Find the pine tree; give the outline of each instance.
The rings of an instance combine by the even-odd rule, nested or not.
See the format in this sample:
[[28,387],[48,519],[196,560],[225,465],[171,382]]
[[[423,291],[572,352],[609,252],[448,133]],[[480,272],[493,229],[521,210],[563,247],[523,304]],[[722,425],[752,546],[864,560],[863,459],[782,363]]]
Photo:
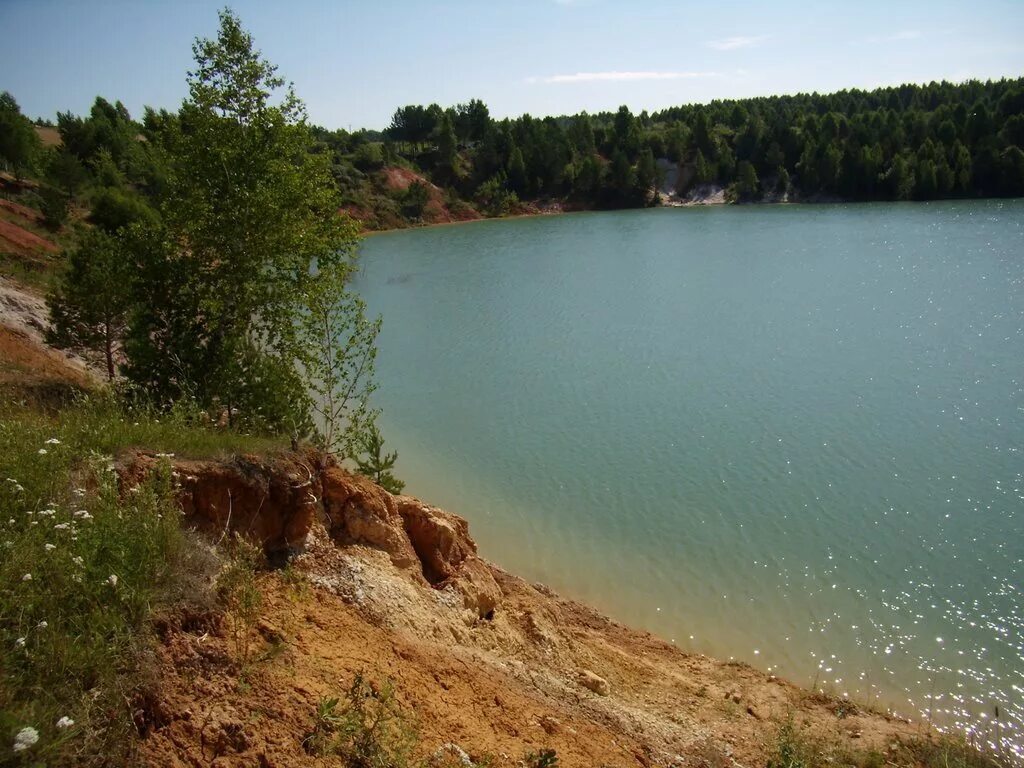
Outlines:
[[353,454],[351,458],[356,461],[358,470],[362,474],[371,478],[379,485],[391,493],[400,494],[406,485],[391,472],[398,458],[397,451],[390,453],[383,453],[383,439],[379,430],[373,423],[362,435],[358,445],[358,452]]

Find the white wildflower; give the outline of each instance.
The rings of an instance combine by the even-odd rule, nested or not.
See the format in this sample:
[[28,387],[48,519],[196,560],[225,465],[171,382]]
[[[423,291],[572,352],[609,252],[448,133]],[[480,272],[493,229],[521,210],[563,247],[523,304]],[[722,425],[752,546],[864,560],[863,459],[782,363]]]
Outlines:
[[57,548],[56,547],[55,545],[50,543],[45,543],[44,548],[47,552],[52,551]]
[[59,523],[54,525],[54,530],[67,530],[70,528],[70,524],[65,522],[66,523]]
[[22,577],[22,582],[27,582],[32,580],[32,574],[30,573],[25,573]]
[[21,493],[23,493],[25,489],[24,488],[24,487],[19,484],[15,484],[14,488],[16,492]]
[[43,517],[51,517],[56,514],[56,510],[51,508],[47,508],[38,512],[39,515]]
[[44,620],[41,620],[37,625],[37,629],[46,629],[48,626],[48,622]]
[[137,486],[135,486],[128,489],[130,493],[138,493],[141,489]]
[[62,444],[60,440],[56,438],[51,438],[47,440],[46,439],[45,444],[50,445],[57,445]]
[[16,647],[20,648],[24,648],[26,644],[26,637],[18,637],[15,642]]
[[84,496],[86,492],[83,488],[77,488],[73,490],[73,494],[78,497],[82,497]]
[[111,587],[116,587],[118,583],[118,578],[115,574],[111,574],[106,581]]
[[49,452],[44,448],[40,448],[37,453],[40,455],[45,455]]
[[63,716],[56,722],[56,727],[61,729],[66,728],[73,726],[75,721],[69,717]]
[[20,752],[25,750],[37,743],[39,739],[38,731],[34,728],[30,727],[25,727],[18,732],[15,739],[13,748],[15,752]]
[[80,556],[76,556],[72,558],[72,560],[75,564],[81,567],[84,567],[84,561],[82,557]]
[[83,510],[78,510],[73,513],[73,517],[84,520],[90,520],[94,518],[87,510],[81,509]]
[[8,522],[10,525],[14,525],[15,524],[15,520],[12,518],[8,520]]

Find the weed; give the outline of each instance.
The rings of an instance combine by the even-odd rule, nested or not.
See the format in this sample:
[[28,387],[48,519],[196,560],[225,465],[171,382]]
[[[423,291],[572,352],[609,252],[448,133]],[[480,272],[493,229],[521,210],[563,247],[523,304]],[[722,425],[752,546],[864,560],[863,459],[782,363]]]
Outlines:
[[557,768],[559,761],[556,751],[551,749],[543,749],[538,752],[526,754],[525,761],[527,768]]
[[136,687],[151,611],[168,601],[184,578],[184,537],[166,463],[145,483],[122,500],[106,461],[98,457],[77,469],[83,488],[71,488],[70,479],[81,447],[62,425],[4,416],[0,422],[0,654],[0,737],[10,745],[17,734],[29,728],[38,737],[14,756],[15,764],[64,764],[71,760],[80,765],[108,762],[131,752],[134,728],[125,700],[130,700]]
[[262,606],[262,597],[256,582],[256,572],[263,565],[264,555],[260,548],[236,534],[226,548],[229,558],[217,581],[218,591],[225,607],[236,655],[243,667],[249,662],[251,638],[259,619]]
[[408,768],[414,765],[413,754],[418,742],[416,729],[411,719],[401,708],[390,684],[377,687],[368,683],[360,672],[355,677],[344,698],[323,698],[319,701],[312,730],[303,743],[307,752],[314,755],[339,755],[350,768],[375,768],[382,765],[391,768]]

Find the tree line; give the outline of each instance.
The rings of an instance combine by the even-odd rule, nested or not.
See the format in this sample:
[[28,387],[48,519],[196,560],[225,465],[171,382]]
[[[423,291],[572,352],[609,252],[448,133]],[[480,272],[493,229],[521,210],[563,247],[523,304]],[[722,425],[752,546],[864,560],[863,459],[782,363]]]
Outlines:
[[341,189],[355,194],[364,175],[389,164],[409,164],[436,184],[494,214],[521,200],[565,199],[586,207],[628,207],[655,204],[654,187],[664,185],[666,170],[674,176],[673,192],[684,196],[703,185],[721,186],[732,200],[753,201],[764,199],[923,200],[963,197],[1018,196],[1024,194],[1024,79],[998,81],[904,85],[899,87],[718,101],[635,115],[624,105],[615,112],[539,118],[491,119],[487,106],[477,99],[445,109],[437,105],[400,107],[383,133],[318,130],[319,138],[332,157]]

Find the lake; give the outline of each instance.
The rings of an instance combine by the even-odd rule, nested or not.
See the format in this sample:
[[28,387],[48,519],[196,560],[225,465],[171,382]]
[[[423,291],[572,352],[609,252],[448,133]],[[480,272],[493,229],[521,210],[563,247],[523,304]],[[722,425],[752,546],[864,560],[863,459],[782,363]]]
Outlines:
[[484,557],[696,652],[745,661],[799,683],[970,731],[974,739],[1024,753],[1024,200],[818,206],[742,206],[593,213],[499,221],[381,234],[364,241],[358,288],[385,323],[379,342],[377,402],[387,445],[400,451],[397,473],[412,494],[467,518]]

